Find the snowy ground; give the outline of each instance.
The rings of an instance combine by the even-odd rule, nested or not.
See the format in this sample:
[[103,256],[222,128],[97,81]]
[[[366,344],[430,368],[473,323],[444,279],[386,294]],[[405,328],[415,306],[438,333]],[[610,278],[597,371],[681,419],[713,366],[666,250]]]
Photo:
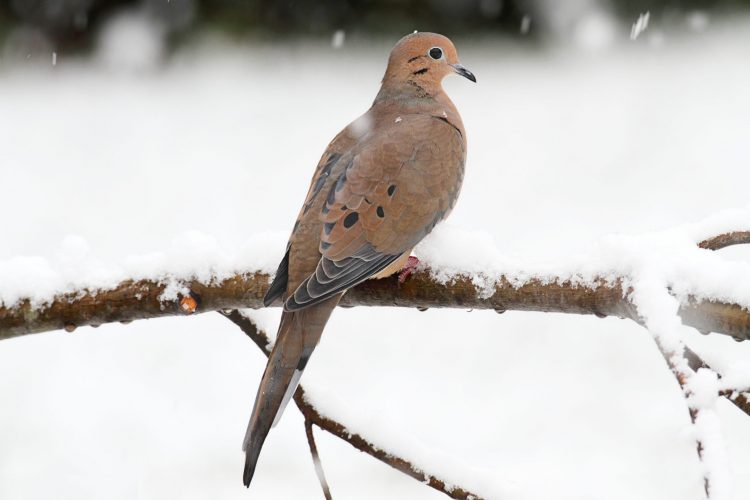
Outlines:
[[[93,254],[107,262],[166,249],[191,229],[214,236],[222,248],[240,248],[253,234],[288,231],[305,194],[312,169],[329,138],[370,104],[382,75],[389,43],[333,48],[295,43],[273,47],[241,47],[207,42],[155,70],[142,63],[118,65],[116,50],[86,62],[58,57],[56,67],[0,66],[0,171],[2,175],[0,262],[21,255],[40,255],[61,263],[78,251],[61,244],[70,233],[88,240]],[[682,395],[647,332],[626,321],[547,314],[369,309],[338,309],[302,381],[308,388],[390,447],[409,450],[461,480],[463,485],[498,499],[700,499],[703,483]],[[700,219],[716,211],[748,205],[750,105],[749,24],[738,24],[678,38],[646,38],[597,50],[521,50],[500,41],[458,43],[463,63],[478,75],[478,85],[452,78],[445,85],[463,115],[469,139],[469,160],[463,193],[450,224],[489,232],[505,255],[552,259],[582,253],[605,234],[647,232]],[[291,408],[267,441],[250,493],[241,486],[241,440],[265,359],[233,325],[216,314],[29,336],[0,343],[0,498],[320,498],[300,416]],[[443,498],[439,494],[326,435],[318,434],[321,457],[336,498]],[[720,404],[736,500],[750,496],[750,420],[725,401]],[[749,358],[750,347],[722,336],[693,335],[689,343],[716,366]],[[263,324],[274,328],[278,310],[257,313]],[[271,262],[282,256],[283,239],[272,238],[280,246],[266,249]],[[747,259],[747,250],[729,249],[726,258]]]

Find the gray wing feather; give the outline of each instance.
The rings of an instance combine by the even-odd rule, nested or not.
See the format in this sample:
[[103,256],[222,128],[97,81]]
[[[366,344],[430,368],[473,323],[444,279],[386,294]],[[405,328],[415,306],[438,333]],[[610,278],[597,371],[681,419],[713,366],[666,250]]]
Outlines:
[[315,272],[304,281],[287,300],[284,307],[288,312],[303,309],[324,301],[333,296],[366,280],[384,269],[401,256],[379,253],[371,245],[367,244],[354,255],[336,262],[323,256],[318,264]]

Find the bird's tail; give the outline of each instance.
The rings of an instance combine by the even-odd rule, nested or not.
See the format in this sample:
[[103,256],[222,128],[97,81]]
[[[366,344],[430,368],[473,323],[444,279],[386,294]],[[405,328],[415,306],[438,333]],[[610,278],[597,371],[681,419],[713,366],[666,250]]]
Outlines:
[[260,384],[243,444],[243,450],[246,454],[243,482],[248,488],[252,479],[260,452],[267,435],[271,428],[280,418],[286,405],[294,393],[302,373],[319,340],[330,315],[340,299],[340,294],[326,301],[304,309],[293,312],[283,312],[275,344],[270,355]]

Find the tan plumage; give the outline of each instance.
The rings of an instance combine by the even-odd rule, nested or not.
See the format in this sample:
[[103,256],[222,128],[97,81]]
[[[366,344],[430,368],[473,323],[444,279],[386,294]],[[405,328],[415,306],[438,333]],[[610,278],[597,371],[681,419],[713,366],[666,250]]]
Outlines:
[[389,275],[399,270],[414,246],[452,211],[462,183],[466,153],[465,133],[460,116],[442,88],[441,81],[447,75],[455,72],[476,82],[473,75],[459,64],[453,43],[444,36],[430,33],[415,33],[400,40],[392,50],[381,88],[371,108],[334,138],[318,164],[307,196],[293,229],[285,255],[265,299],[266,306],[280,299],[285,303],[277,338],[259,388],[243,447],[246,452],[244,484],[249,485],[265,437],[291,395],[332,311],[345,291],[367,279]]

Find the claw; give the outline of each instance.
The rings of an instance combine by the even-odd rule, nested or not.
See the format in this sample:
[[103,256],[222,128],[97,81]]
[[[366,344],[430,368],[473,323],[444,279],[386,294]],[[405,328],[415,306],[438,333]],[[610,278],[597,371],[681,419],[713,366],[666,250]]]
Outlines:
[[400,284],[403,284],[415,271],[420,262],[418,258],[414,256],[409,256],[407,261],[403,268],[398,275],[398,280]]

